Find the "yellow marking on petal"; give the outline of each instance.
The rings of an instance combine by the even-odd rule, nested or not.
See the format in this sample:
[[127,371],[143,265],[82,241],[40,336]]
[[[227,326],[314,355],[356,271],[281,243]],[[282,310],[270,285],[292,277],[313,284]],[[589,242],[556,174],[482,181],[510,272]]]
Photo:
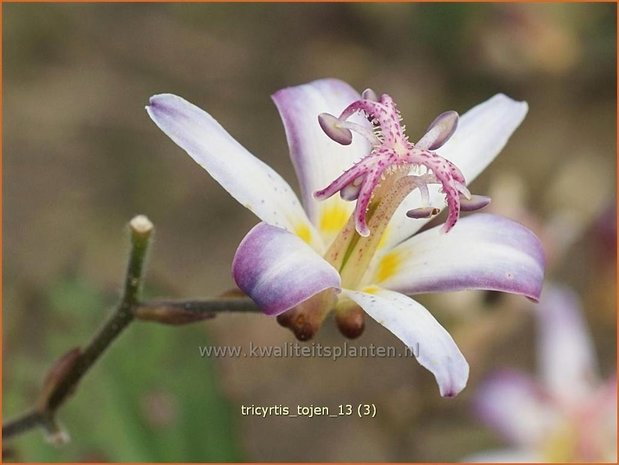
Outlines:
[[306,243],[311,245],[312,240],[312,236],[310,228],[305,224],[301,224],[297,226],[296,225],[294,232],[294,233]]
[[380,287],[376,286],[368,286],[364,288],[361,291],[369,294],[377,294],[381,289]]
[[350,213],[346,207],[337,201],[325,206],[321,214],[319,225],[321,231],[327,234],[337,233],[343,228],[348,220]]
[[396,274],[399,271],[401,263],[401,257],[396,252],[391,252],[384,255],[381,259],[378,265],[378,269],[376,274],[376,278],[378,282],[382,282]]

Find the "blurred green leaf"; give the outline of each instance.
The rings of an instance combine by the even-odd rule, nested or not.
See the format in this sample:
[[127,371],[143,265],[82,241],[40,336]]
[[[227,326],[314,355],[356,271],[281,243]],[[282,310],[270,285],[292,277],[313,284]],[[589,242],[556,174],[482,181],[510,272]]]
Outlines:
[[[172,328],[137,321],[114,344],[78,387],[76,394],[59,412],[59,420],[68,430],[73,440],[68,445],[58,449],[44,442],[41,432],[30,433],[13,441],[17,460],[34,461],[221,461],[237,461],[241,459],[228,404],[218,387],[215,368],[211,361],[199,357],[197,346],[209,343],[203,326]],[[73,326],[70,332],[82,335],[74,344],[86,341],[94,329],[92,323],[95,319],[103,320],[107,312],[103,298],[99,293],[77,278],[72,277],[59,281],[50,291],[47,304],[63,320],[69,316]],[[68,342],[66,333],[51,331],[44,333],[48,347],[65,347]],[[31,401],[13,391],[6,400],[13,405],[23,405]],[[55,355],[50,353],[50,363]]]

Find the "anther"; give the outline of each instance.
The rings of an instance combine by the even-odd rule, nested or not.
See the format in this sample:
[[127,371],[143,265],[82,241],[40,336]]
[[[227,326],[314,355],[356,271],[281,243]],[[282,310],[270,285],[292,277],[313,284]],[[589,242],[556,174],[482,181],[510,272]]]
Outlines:
[[441,211],[437,208],[433,207],[420,207],[422,208],[417,208],[407,211],[406,216],[410,218],[417,219],[429,219],[436,215]]
[[365,178],[365,176],[359,176],[353,181],[349,184],[343,187],[340,191],[340,196],[343,200],[348,201],[352,201],[357,200],[360,192],[363,181]]
[[460,210],[469,212],[470,211],[475,211],[483,208],[491,202],[491,198],[486,196],[478,195],[471,195],[469,199],[461,197],[460,200]]
[[448,111],[441,114],[431,123],[423,137],[415,145],[415,147],[421,150],[436,150],[446,143],[449,138],[453,135],[457,128],[459,117],[458,113],[454,111]]
[[373,101],[375,102],[379,100],[377,95],[372,89],[368,88],[361,94],[362,99]]
[[318,115],[318,121],[325,134],[335,141],[343,145],[350,145],[352,141],[352,132],[348,129],[342,127],[339,119],[332,115],[327,113],[322,113]]

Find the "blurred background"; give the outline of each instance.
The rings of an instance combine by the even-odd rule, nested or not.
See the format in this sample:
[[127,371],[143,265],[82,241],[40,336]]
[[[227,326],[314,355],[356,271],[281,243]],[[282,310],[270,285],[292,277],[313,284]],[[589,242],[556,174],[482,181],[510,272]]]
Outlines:
[[[615,371],[616,155],[616,4],[126,4],[9,4],[3,6],[4,115],[3,418],[13,417],[33,404],[48,366],[69,348],[86,342],[104,319],[119,295],[128,247],[126,224],[136,213],[146,214],[156,225],[156,239],[149,262],[146,296],[211,297],[234,286],[229,271],[236,245],[258,220],[238,204],[150,121],[143,108],[151,94],[173,92],[206,109],[249,150],[271,165],[297,189],[281,123],[269,96],[278,89],[324,77],[342,78],[360,91],[367,87],[392,95],[400,107],[412,140],[420,136],[434,116],[448,108],[462,112],[500,91],[529,103],[530,113],[497,160],[473,185],[472,191],[493,196],[492,211],[523,221],[542,238],[548,258],[547,280],[570,285],[582,299],[604,378]],[[205,323],[178,328],[134,323],[90,373],[58,415],[74,440],[60,449],[45,443],[40,432],[31,432],[5,445],[8,461],[452,461],[506,443],[472,414],[471,398],[480,382],[497,367],[514,367],[535,375],[536,333],[530,305],[524,298],[479,292],[428,296],[420,299],[452,334],[472,366],[468,388],[455,399],[441,399],[432,376],[410,359],[202,359],[198,344],[280,344],[294,341],[291,333],[263,315],[227,315]],[[303,419],[243,417],[240,405],[326,405],[348,404],[375,403],[377,418]],[[358,344],[400,345],[384,328],[370,321]],[[314,341],[334,346],[344,343],[332,321],[327,321]]]

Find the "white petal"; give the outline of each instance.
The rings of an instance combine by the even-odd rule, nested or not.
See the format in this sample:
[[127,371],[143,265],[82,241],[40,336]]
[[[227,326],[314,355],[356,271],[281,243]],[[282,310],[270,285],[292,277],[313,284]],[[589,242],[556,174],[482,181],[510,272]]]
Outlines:
[[[292,161],[298,176],[304,205],[312,222],[322,232],[326,245],[345,224],[354,207],[354,202],[347,202],[336,196],[324,201],[315,200],[312,193],[324,188],[362,157],[368,154],[370,149],[369,143],[361,136],[354,134],[351,145],[343,146],[329,138],[323,131],[318,122],[318,114],[329,113],[337,117],[351,103],[360,98],[360,94],[344,82],[334,79],[322,79],[303,85],[283,89],[275,93],[272,97],[279,111],[284,124]],[[370,127],[368,121],[357,115],[348,120]]]
[[548,389],[559,398],[573,405],[586,398],[592,393],[594,386],[598,383],[599,377],[593,344],[585,323],[578,296],[572,291],[566,287],[552,286],[545,286],[540,303],[536,308],[536,313],[539,323],[539,359],[541,375]]
[[453,339],[448,333],[421,304],[400,293],[378,288],[368,288],[363,292],[345,290],[346,295],[364,309],[369,315],[403,341],[415,356],[420,364],[433,373],[439,386],[441,396],[452,397],[458,394],[466,385],[469,373],[469,366]]
[[309,243],[317,243],[319,239],[294,193],[284,179],[269,166],[252,155],[207,113],[196,106],[177,96],[168,93],[152,96],[146,109],[153,121],[178,145],[182,148],[238,201],[267,223],[284,228],[302,237]]
[[[517,102],[502,94],[498,94],[465,113],[460,119],[454,135],[440,148],[436,152],[454,163],[462,172],[468,184],[472,182],[494,159],[506,144],[509,138],[522,122],[528,110],[527,102]],[[384,247],[392,246],[409,237],[429,221],[424,219],[414,220],[406,217],[406,211],[422,206],[418,189],[404,201],[396,211],[389,226],[389,232],[384,241]],[[438,191],[438,187],[431,185],[430,192],[431,206],[440,208],[444,207],[444,196]]]
[[544,441],[549,433],[557,428],[561,419],[552,398],[544,389],[528,376],[512,370],[503,370],[494,374],[480,386],[475,394],[474,406],[477,413],[486,424],[495,429],[513,444],[529,447],[535,447]]
[[494,159],[503,148],[512,134],[522,122],[528,110],[527,102],[519,102],[512,99],[503,94],[498,94],[471,109],[460,118],[457,130],[447,143],[436,152],[454,163],[462,171],[467,183],[471,183]]
[[441,292],[476,289],[495,290],[523,295],[534,300],[539,299],[544,273],[544,255],[540,241],[533,233],[520,224],[501,216],[486,214],[475,214],[460,220],[449,233],[441,233],[441,225],[416,235],[378,257],[372,266],[368,281],[393,290],[408,293]]

